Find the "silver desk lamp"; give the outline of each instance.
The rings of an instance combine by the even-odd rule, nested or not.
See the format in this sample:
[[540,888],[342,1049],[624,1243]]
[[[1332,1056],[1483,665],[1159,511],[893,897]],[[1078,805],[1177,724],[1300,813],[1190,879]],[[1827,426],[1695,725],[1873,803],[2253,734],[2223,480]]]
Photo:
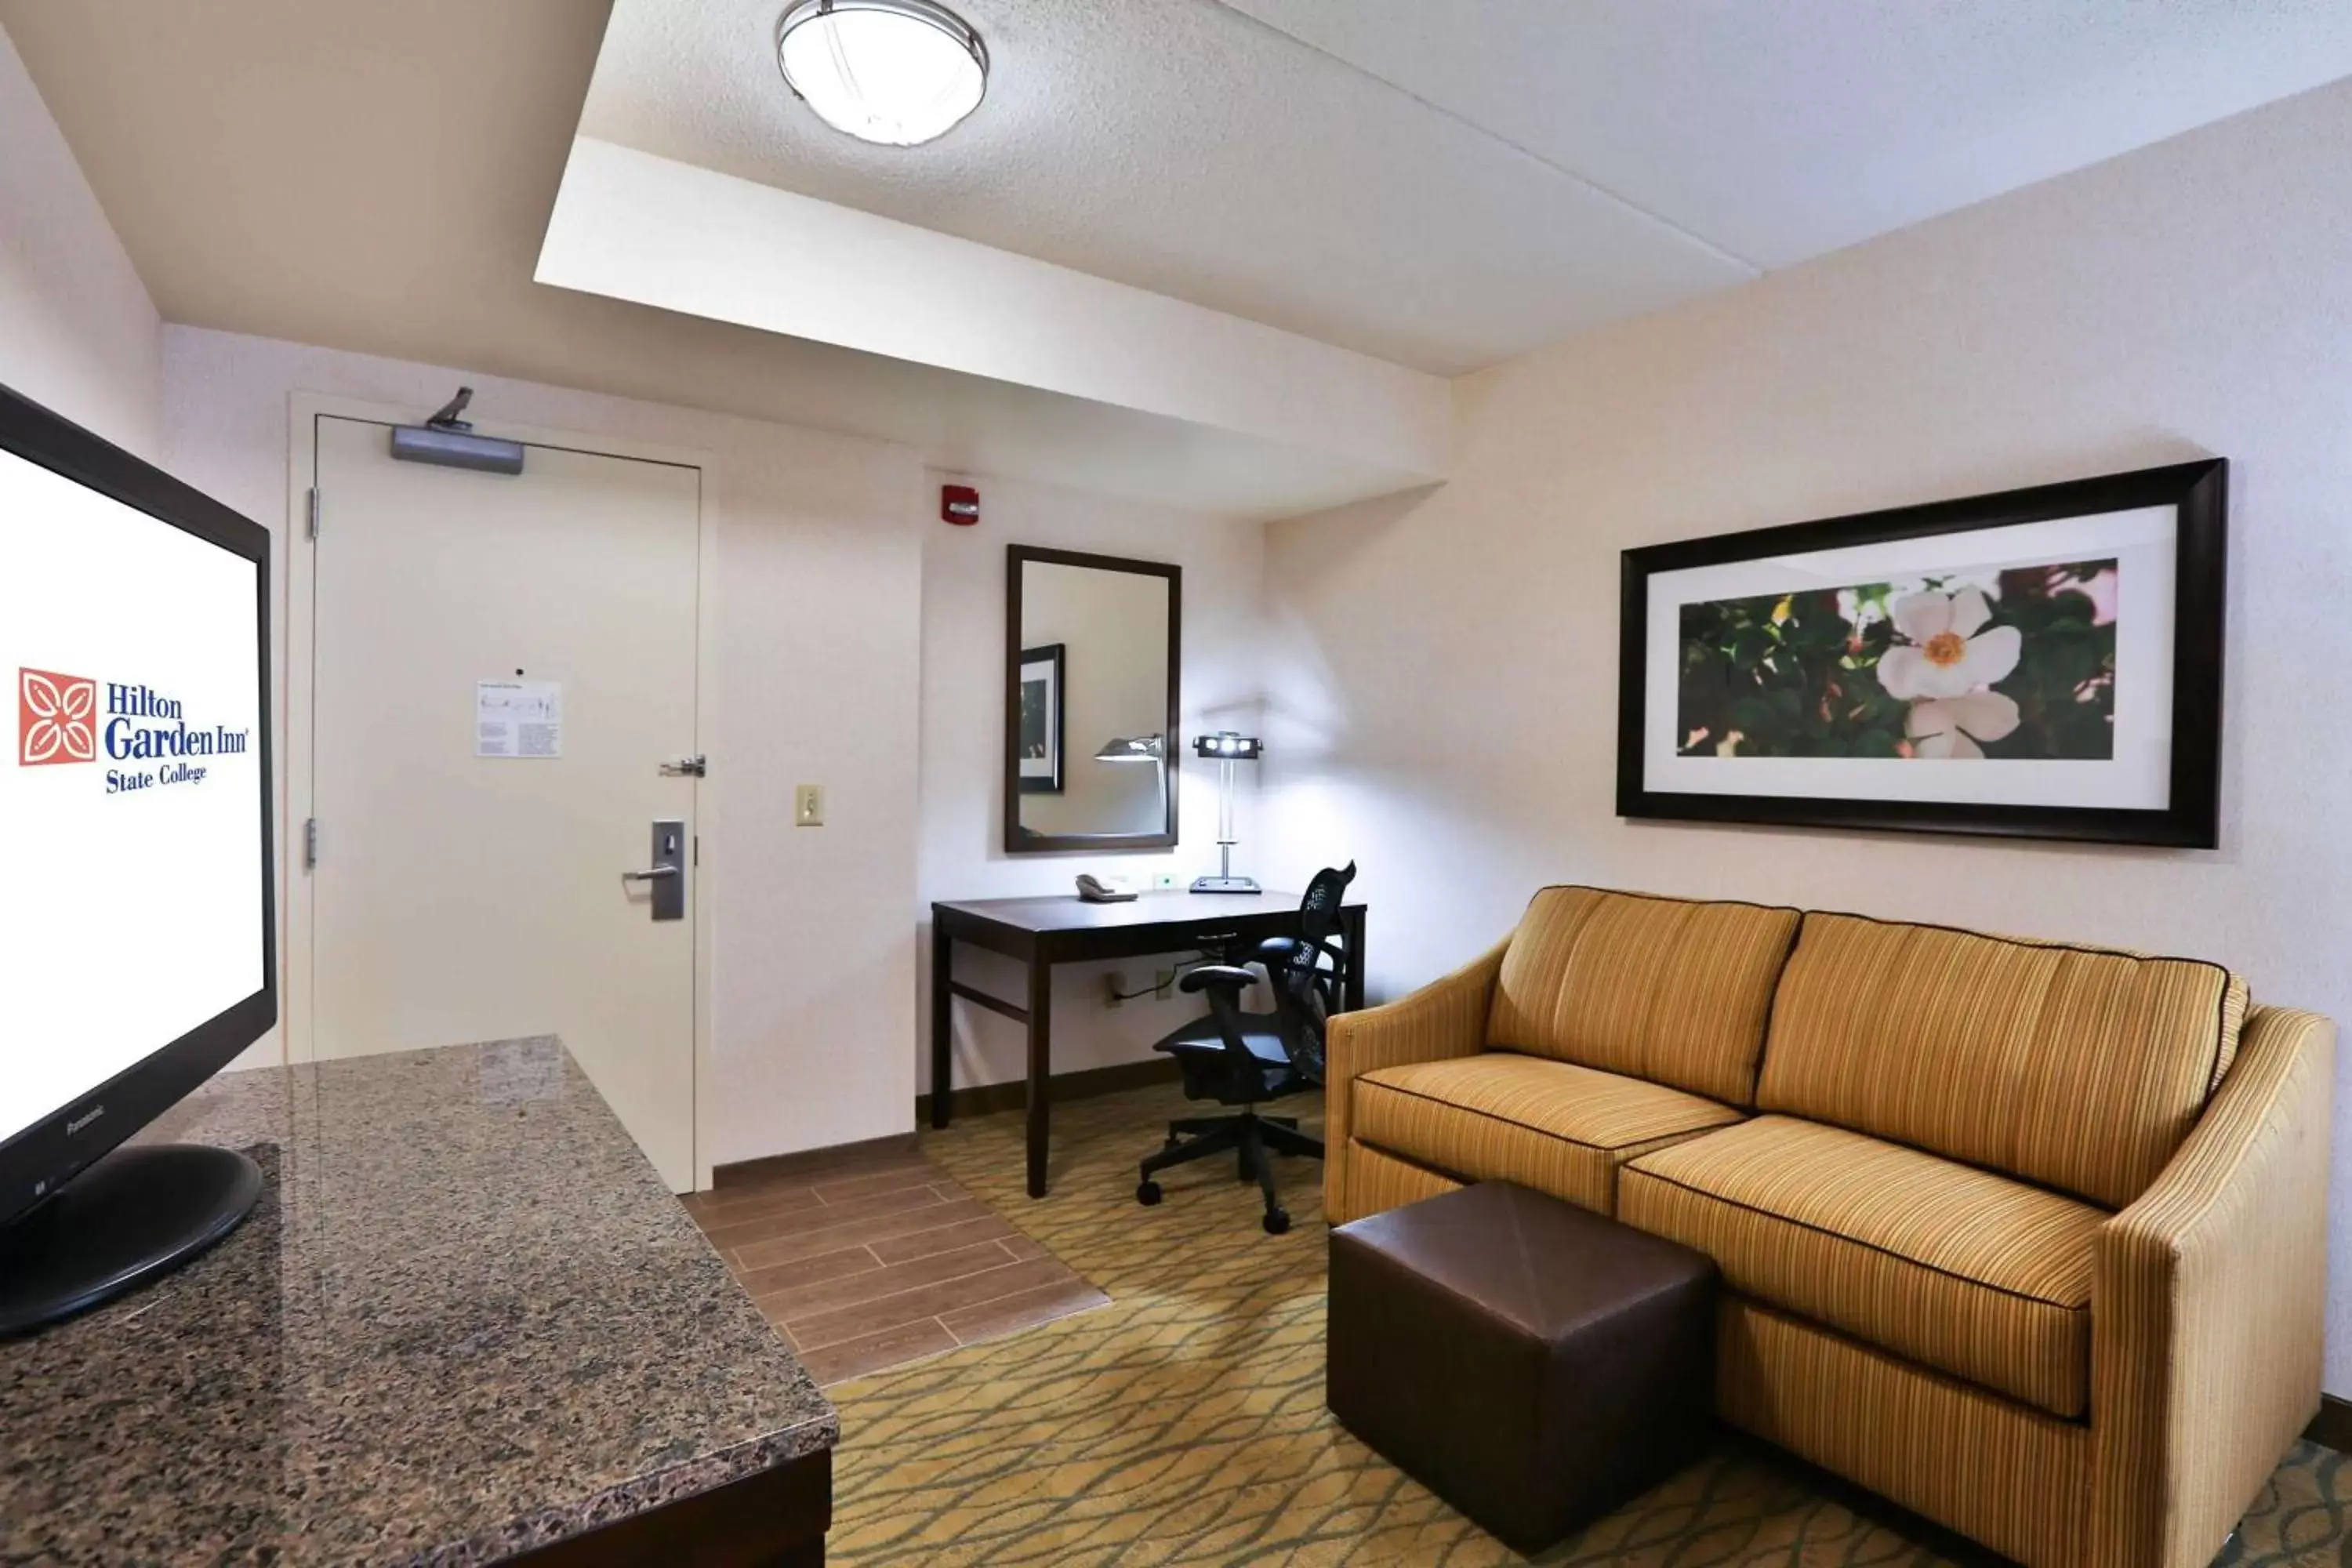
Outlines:
[[1220,874],[1197,878],[1190,888],[1194,893],[1233,893],[1254,894],[1262,890],[1255,879],[1231,874],[1231,849],[1234,844],[1234,810],[1236,763],[1260,760],[1261,740],[1226,730],[1195,738],[1196,755],[1217,762],[1219,768],[1219,821]]

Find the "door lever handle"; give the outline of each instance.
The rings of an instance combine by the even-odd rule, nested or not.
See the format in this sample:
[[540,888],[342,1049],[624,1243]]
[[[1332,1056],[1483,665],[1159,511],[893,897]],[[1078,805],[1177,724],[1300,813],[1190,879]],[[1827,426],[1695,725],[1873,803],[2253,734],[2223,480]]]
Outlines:
[[655,819],[650,825],[648,869],[622,871],[624,888],[638,885],[648,886],[647,914],[654,922],[685,920],[688,845],[685,819]]

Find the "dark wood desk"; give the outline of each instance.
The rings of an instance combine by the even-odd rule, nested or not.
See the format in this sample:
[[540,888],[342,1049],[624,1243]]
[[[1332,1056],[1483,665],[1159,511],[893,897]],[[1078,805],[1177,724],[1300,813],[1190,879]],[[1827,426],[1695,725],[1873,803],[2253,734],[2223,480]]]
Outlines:
[[[931,1020],[931,1125],[949,1125],[951,1082],[951,1005],[957,996],[1027,1026],[1027,1187],[1033,1198],[1045,1195],[1051,1041],[1051,973],[1053,965],[1192,950],[1223,952],[1231,946],[1297,932],[1300,894],[1279,892],[1243,895],[1149,892],[1128,903],[1089,903],[1074,895],[933,903]],[[958,940],[1018,959],[1027,965],[1026,1005],[1010,1003],[952,979],[952,948]],[[1341,908],[1345,947],[1344,999],[1349,1009],[1364,1004],[1364,931],[1367,905],[1351,901]]]

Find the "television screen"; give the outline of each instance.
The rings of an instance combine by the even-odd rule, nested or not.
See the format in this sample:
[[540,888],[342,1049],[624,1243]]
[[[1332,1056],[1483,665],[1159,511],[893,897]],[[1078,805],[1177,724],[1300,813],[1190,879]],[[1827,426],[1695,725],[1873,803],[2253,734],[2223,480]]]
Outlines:
[[226,1235],[257,1200],[263,1173],[245,1152],[205,1145],[126,1142],[276,1022],[268,676],[268,534],[259,527],[121,449],[0,386],[0,669],[16,698],[11,756],[0,760],[0,861],[9,876],[0,928],[0,1336],[37,1330],[157,1277]]
[[5,997],[9,1061],[0,1072],[0,1142],[30,1127],[265,987],[265,952],[258,656],[254,620],[258,563],[6,451],[0,451],[0,660],[16,686],[16,764],[0,772],[0,837],[14,892],[0,907],[0,997]]

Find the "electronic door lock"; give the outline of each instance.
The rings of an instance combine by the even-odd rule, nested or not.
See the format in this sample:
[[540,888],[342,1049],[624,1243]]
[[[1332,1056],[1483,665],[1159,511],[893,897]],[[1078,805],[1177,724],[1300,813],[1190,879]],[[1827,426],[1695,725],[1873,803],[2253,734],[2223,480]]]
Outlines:
[[643,870],[627,870],[620,873],[625,885],[646,884],[651,888],[650,912],[653,921],[682,921],[685,911],[687,837],[683,819],[656,819],[651,823],[650,866]]

